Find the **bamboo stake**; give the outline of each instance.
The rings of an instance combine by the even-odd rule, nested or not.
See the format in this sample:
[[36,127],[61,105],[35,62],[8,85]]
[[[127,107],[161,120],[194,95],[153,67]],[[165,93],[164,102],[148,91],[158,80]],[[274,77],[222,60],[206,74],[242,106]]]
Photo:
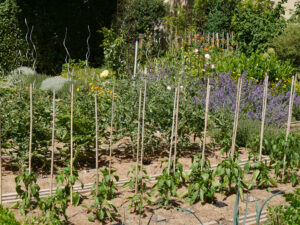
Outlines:
[[1,111],[0,113],[0,204],[2,204],[2,134],[1,132],[2,128],[1,115]]
[[238,123],[239,114],[240,102],[241,93],[242,83],[242,78],[240,77],[238,81],[237,89],[236,102],[235,116],[234,121],[233,131],[232,142],[231,151],[231,155],[232,159],[234,157],[235,149],[236,138]]
[[[294,87],[296,79],[294,75],[292,79],[292,80],[290,96],[289,103],[288,120],[287,125],[285,141],[287,141],[290,133],[290,127],[292,115],[293,104],[294,96],[294,89],[295,91]],[[283,177],[285,173],[285,169],[284,171],[286,164],[286,154],[284,154],[283,165]]]
[[52,117],[53,115],[52,124],[52,144],[51,161],[51,172],[50,189],[50,196],[52,196],[53,182],[53,178],[54,162],[54,156],[55,144],[54,140],[55,134],[55,89],[53,89],[53,112]]
[[259,161],[261,161],[262,155],[263,142],[264,132],[265,117],[266,113],[267,100],[268,86],[268,74],[266,74],[264,83],[264,87],[263,102],[262,113],[261,130],[260,140],[259,155]]
[[204,165],[205,155],[206,139],[207,130],[208,116],[209,107],[210,91],[210,83],[209,83],[210,81],[208,77],[207,86],[206,102],[205,117],[204,131],[203,140],[202,153],[201,168],[201,172],[202,170]]
[[141,102],[142,94],[142,90],[140,87],[139,96],[139,101],[138,118],[138,126],[137,141],[137,145],[136,162],[136,179],[135,190],[135,194],[137,194],[138,188],[138,175],[139,171],[138,167],[139,163],[139,152],[140,136],[140,127],[141,111]]
[[168,169],[168,175],[170,175],[171,159],[172,154],[173,140],[174,132],[174,128],[176,109],[176,103],[177,99],[176,101],[177,93],[177,88],[175,88],[174,101],[173,108],[172,125],[171,131],[170,144],[169,156]]
[[179,103],[180,89],[180,85],[178,82],[177,93],[177,97],[176,101],[177,99],[176,108],[176,112],[175,129],[175,135],[174,156],[173,168],[173,172],[175,175],[176,163],[176,159],[177,149],[178,133],[178,119],[179,107]]
[[[74,84],[72,84],[71,89],[71,113],[70,136],[70,149],[71,153],[70,160],[70,174],[72,177],[73,173],[73,118],[74,102]],[[71,183],[71,189],[70,193],[71,199],[71,206],[73,203],[73,186]]]
[[[29,174],[31,174],[31,161],[32,155],[31,157],[32,147],[32,139],[33,123],[33,105],[32,101],[33,103],[32,90],[32,82],[30,85],[30,130],[29,147],[29,160],[28,158],[29,164],[28,166]],[[28,198],[30,198],[31,193],[29,188],[28,193]]]
[[145,79],[144,95],[143,103],[142,116],[142,132],[141,149],[141,171],[143,177],[143,165],[144,149],[144,134],[145,118],[145,110],[146,102],[147,86],[147,82]]
[[96,168],[96,195],[98,195],[99,179],[99,171],[98,158],[99,160],[98,152],[99,154],[98,149],[98,107],[97,100],[97,96],[96,93],[94,97],[95,105],[95,128],[96,138],[95,142],[96,148],[95,147],[96,155],[95,153],[96,160],[95,158]]
[[31,161],[32,155],[31,157],[32,149],[32,139],[33,123],[33,105],[32,88],[32,82],[30,85],[30,131],[29,148],[29,173],[31,173]]
[[112,147],[113,133],[113,129],[114,113],[114,103],[115,87],[115,82],[114,80],[112,94],[112,99],[111,116],[110,137],[110,144],[109,149],[110,147],[109,160],[109,177],[111,174],[111,169],[112,153]]

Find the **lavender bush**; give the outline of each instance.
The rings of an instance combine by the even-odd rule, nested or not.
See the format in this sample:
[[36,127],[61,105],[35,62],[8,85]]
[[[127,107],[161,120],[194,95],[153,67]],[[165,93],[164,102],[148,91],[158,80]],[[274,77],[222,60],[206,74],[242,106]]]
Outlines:
[[[222,109],[226,109],[234,112],[235,108],[236,94],[236,81],[232,78],[231,71],[226,74],[222,73],[218,75],[213,76],[210,81],[211,85],[210,110],[214,112],[218,111]],[[246,79],[247,73],[248,72],[244,72],[243,77],[243,82],[241,98],[241,114],[246,116],[248,118],[256,120],[261,120],[262,105],[263,99],[263,82],[259,82],[253,79]],[[283,125],[287,120],[289,102],[290,92],[283,93],[277,94],[269,88],[268,93],[268,97],[266,118],[266,122],[270,124],[279,125]],[[194,96],[195,102],[201,104],[205,104],[205,99],[206,93],[205,82],[199,80],[199,84],[203,87],[199,89],[199,94],[200,98]],[[299,110],[300,107],[300,96],[295,96],[294,103],[294,107]]]

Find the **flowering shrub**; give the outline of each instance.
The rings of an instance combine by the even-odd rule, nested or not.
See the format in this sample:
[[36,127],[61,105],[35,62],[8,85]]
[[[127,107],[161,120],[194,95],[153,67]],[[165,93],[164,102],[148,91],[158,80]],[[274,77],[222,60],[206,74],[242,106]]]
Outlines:
[[[226,74],[222,73],[213,77],[211,81],[212,87],[210,101],[210,109],[215,112],[224,108],[234,112],[235,108],[236,94],[236,82],[232,75],[231,71]],[[245,72],[243,76],[243,84],[241,98],[241,113],[247,116],[248,118],[260,120],[261,118],[262,107],[263,97],[263,82],[258,82],[253,79],[246,79],[247,73]],[[287,120],[288,108],[290,92],[284,92],[277,94],[273,91],[269,89],[268,96],[266,119],[266,122],[275,124],[280,125],[284,124]],[[200,98],[194,97],[195,101],[200,104],[205,104],[206,91],[203,87],[199,89]],[[300,96],[296,96],[294,102],[295,109],[300,108]],[[203,81],[199,81],[200,85],[204,85]]]

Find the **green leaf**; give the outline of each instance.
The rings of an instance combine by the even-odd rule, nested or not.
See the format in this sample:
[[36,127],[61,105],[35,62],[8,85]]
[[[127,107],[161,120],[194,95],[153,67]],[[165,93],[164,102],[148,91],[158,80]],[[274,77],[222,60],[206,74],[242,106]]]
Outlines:
[[88,218],[88,221],[91,222],[95,222],[95,220],[93,216],[91,214]]

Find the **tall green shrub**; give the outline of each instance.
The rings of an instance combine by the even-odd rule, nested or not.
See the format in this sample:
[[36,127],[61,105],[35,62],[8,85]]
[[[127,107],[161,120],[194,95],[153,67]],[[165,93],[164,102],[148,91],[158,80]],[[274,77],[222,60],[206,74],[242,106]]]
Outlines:
[[206,12],[207,16],[206,25],[206,31],[213,32],[227,32],[232,29],[231,28],[231,23],[232,17],[238,4],[242,1],[240,0],[208,0],[206,4]]
[[260,51],[264,51],[268,48],[268,44],[273,38],[282,33],[282,32],[286,25],[285,19],[283,17],[285,11],[282,4],[288,1],[286,0],[281,0],[274,8],[273,1],[269,0],[245,0],[240,3],[236,10],[234,15],[232,19],[232,29],[236,34],[235,38],[238,42],[240,50],[248,54],[249,54],[258,50]]
[[3,75],[10,71],[14,69],[21,64],[24,59],[19,56],[19,49],[24,56],[26,50],[26,46],[22,38],[22,34],[20,29],[19,29],[17,17],[20,9],[16,4],[14,0],[0,0],[0,75]]
[[300,67],[300,24],[289,24],[288,26],[281,35],[273,39],[271,45],[275,48],[276,52],[281,59],[286,60],[290,60],[293,64],[294,66],[298,68],[299,71]]
[[130,34],[135,34],[144,33],[148,30],[153,31],[154,28],[160,25],[164,16],[166,16],[167,8],[163,0],[138,0],[140,1],[132,0],[127,0],[124,6],[124,17],[122,25],[123,28],[129,31]]

